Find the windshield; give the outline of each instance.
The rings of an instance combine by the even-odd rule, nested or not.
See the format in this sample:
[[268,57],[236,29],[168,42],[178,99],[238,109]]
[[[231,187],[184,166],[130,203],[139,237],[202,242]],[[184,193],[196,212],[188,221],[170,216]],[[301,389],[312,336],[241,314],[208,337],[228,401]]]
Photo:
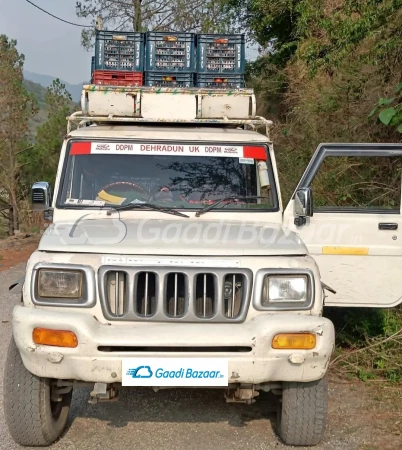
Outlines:
[[[220,199],[235,196],[243,197],[237,201],[224,201],[214,209],[272,209],[276,207],[276,196],[271,169],[264,146],[248,147],[228,145],[194,146],[168,143],[164,144],[147,144],[110,142],[106,143],[82,141],[69,144],[68,155],[59,202],[59,206],[112,206],[144,203],[167,206],[180,209],[200,209]],[[245,197],[260,196],[263,198],[245,199]]]

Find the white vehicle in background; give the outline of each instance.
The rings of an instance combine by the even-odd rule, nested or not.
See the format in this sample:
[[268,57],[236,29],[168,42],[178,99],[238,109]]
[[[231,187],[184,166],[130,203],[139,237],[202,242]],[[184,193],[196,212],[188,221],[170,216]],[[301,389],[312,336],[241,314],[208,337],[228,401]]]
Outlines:
[[[401,266],[400,211],[369,211],[314,208],[311,185],[326,157],[402,157],[402,145],[324,144],[317,149],[287,208],[283,209],[273,147],[268,132],[270,122],[255,116],[255,98],[252,90],[206,92],[200,89],[107,88],[84,86],[82,112],[73,114],[61,152],[53,196],[49,184],[41,181],[33,186],[33,207],[52,216],[52,222],[27,263],[21,302],[13,311],[13,336],[6,365],[4,382],[5,416],[13,440],[24,446],[48,446],[61,435],[66,424],[74,385],[92,384],[91,402],[115,400],[120,386],[177,387],[210,387],[222,389],[228,402],[252,403],[261,391],[271,391],[278,396],[278,434],[289,445],[316,445],[324,438],[327,406],[327,371],[335,340],[333,323],[321,315],[325,305],[391,307],[401,302],[402,287]],[[262,126],[266,134],[256,132]]]

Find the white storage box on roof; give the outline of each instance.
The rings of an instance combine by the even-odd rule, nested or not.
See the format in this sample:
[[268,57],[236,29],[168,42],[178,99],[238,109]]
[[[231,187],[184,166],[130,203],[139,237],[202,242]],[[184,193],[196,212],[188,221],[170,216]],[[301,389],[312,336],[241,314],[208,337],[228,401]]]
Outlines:
[[230,119],[247,120],[256,118],[256,103],[253,89],[241,89],[237,90],[219,89],[213,90],[194,88],[160,88],[138,87],[113,87],[107,86],[85,85],[82,92],[81,104],[83,113],[89,116],[116,116],[148,119],[154,121],[170,121],[178,120],[182,121],[200,119]]

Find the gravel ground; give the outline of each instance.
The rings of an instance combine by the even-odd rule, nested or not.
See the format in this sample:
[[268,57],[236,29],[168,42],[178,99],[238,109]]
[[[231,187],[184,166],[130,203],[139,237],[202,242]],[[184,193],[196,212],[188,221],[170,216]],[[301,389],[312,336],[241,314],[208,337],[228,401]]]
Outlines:
[[[67,431],[60,441],[52,446],[52,450],[103,449],[122,449],[205,450],[222,448],[229,450],[242,448],[251,449],[284,449],[289,448],[280,443],[275,433],[276,420],[273,406],[269,396],[264,396],[251,406],[225,404],[221,391],[207,390],[168,390],[155,393],[151,390],[122,389],[119,402],[99,405],[89,405],[87,401],[89,393],[88,389],[77,389],[74,394],[73,404]],[[395,435],[390,436],[387,430],[387,420],[395,421],[395,413],[391,406],[385,405],[385,411],[391,410],[390,416],[380,420],[377,416],[384,406],[380,399],[374,399],[368,387],[363,384],[347,384],[332,381],[330,387],[330,402],[328,424],[324,442],[315,449],[320,450],[393,450],[402,449],[402,438]],[[0,273],[1,294],[0,299],[1,322],[0,327],[0,367],[4,367],[6,351],[11,334],[11,314],[13,306],[18,300],[18,295],[8,293],[8,286],[23,273],[23,264]],[[0,383],[0,450],[11,450],[19,448],[12,440],[5,425],[2,404],[3,379],[1,375]]]

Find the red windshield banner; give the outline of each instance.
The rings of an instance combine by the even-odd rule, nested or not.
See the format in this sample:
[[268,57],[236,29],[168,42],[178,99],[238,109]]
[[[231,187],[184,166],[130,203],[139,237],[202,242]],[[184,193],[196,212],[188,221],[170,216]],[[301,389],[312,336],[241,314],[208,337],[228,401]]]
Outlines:
[[73,142],[71,146],[70,154],[73,155],[77,155],[90,154],[91,152],[91,143],[89,142]]
[[155,155],[205,156],[239,158],[249,158],[257,160],[267,160],[266,148],[262,146],[208,145],[169,144],[149,143],[140,144],[134,143],[118,143],[96,142],[72,142],[70,153],[72,155],[101,154],[129,154],[138,155],[142,154]]
[[248,158],[252,158],[258,160],[266,160],[267,158],[266,150],[264,147],[256,146],[244,146],[243,149],[243,153],[244,153],[243,157]]

